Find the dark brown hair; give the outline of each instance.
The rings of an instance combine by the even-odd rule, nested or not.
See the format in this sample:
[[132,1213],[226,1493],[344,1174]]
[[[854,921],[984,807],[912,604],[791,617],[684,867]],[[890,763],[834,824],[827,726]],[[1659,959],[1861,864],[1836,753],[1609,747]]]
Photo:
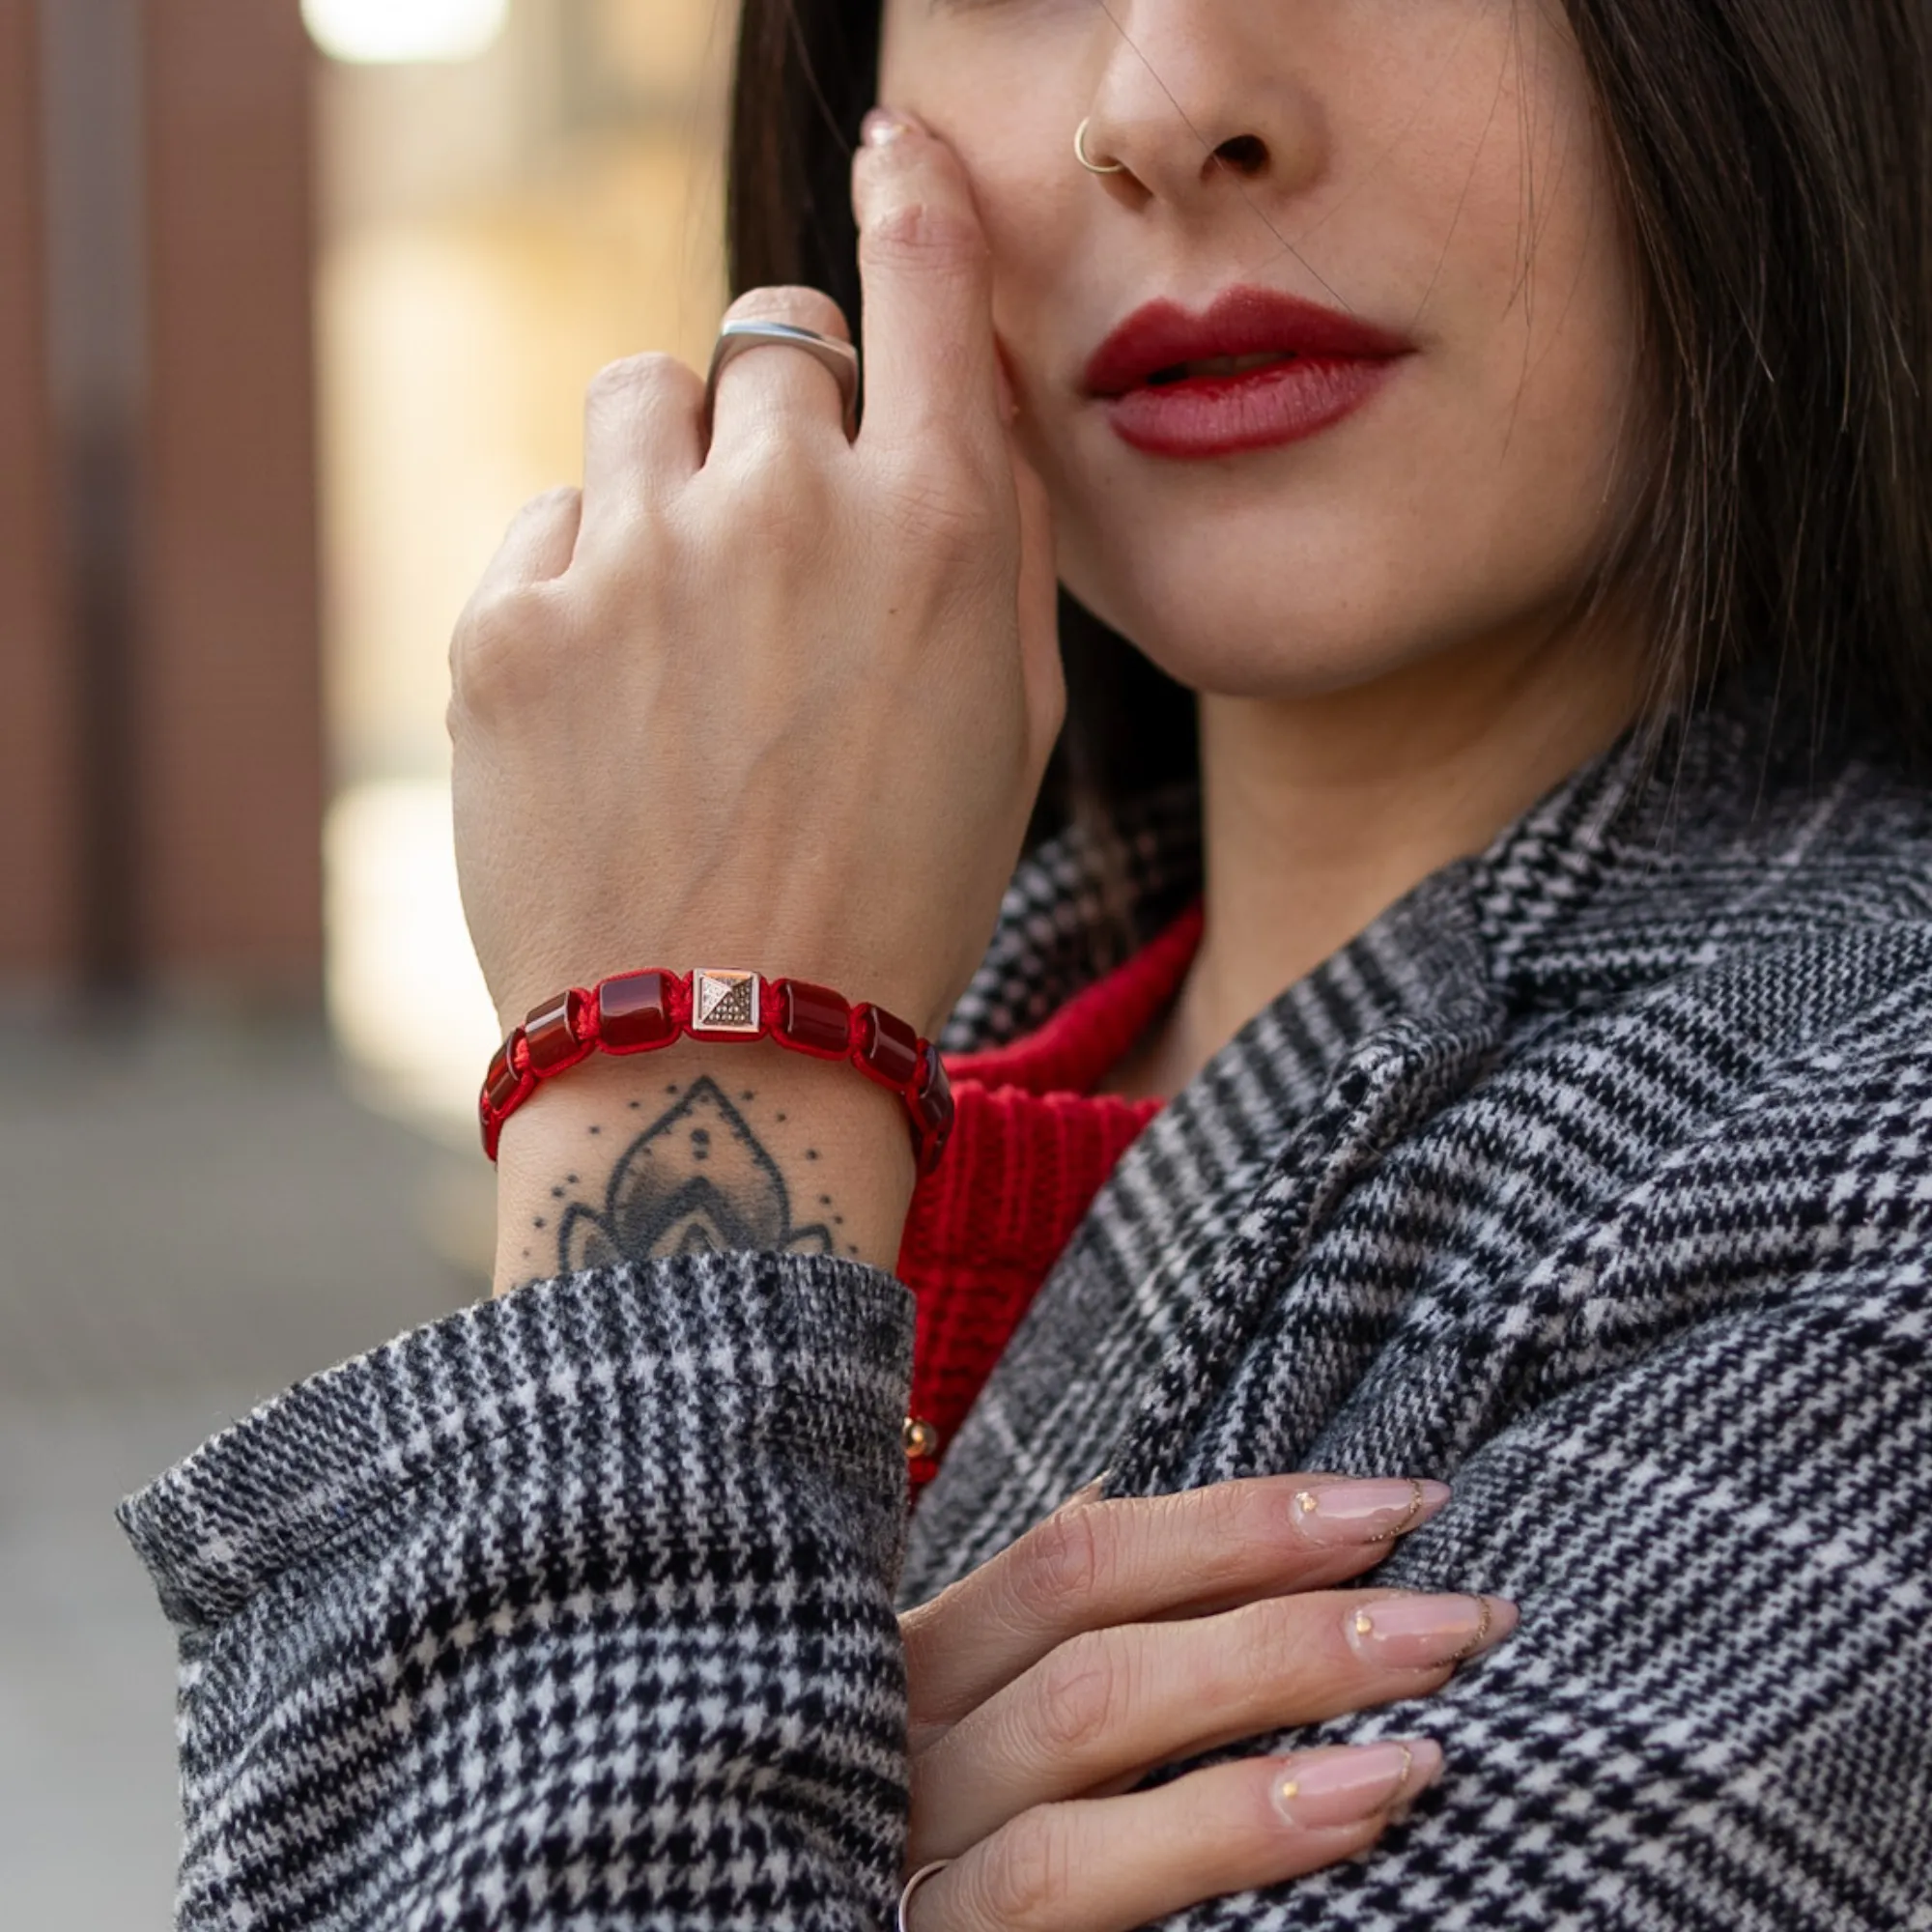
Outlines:
[[[1726,670],[1747,666],[1776,680],[1783,712],[1803,717],[1821,751],[1853,732],[1880,732],[1901,756],[1932,766],[1932,659],[1921,637],[1932,563],[1932,414],[1921,380],[1932,372],[1932,13],[1923,0],[1564,0],[1600,103],[1640,280],[1655,442],[1640,517],[1622,544],[1619,574],[1648,602],[1655,639],[1653,723],[1693,704]],[[861,302],[847,188],[849,155],[875,89],[879,0],[744,0],[730,145],[728,228],[732,287],[799,281],[826,289],[857,322]],[[1070,717],[1036,826],[1043,831],[1079,801],[1097,804],[1193,769],[1192,700],[1138,654],[1064,598]]]

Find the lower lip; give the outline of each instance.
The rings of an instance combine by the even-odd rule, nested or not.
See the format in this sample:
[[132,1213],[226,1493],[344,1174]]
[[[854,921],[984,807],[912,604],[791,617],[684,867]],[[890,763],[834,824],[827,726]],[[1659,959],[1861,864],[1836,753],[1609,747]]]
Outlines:
[[1305,357],[1230,377],[1199,377],[1165,385],[1143,385],[1105,402],[1108,421],[1124,442],[1147,455],[1196,460],[1224,457],[1288,444],[1313,437],[1348,417],[1366,403],[1391,376],[1397,357]]

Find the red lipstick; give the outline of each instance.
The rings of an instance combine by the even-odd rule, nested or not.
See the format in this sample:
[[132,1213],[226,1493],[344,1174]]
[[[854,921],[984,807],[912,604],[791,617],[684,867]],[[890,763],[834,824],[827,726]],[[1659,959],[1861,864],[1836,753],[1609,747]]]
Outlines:
[[1168,301],[1151,302],[1127,318],[1100,346],[1087,366],[1085,387],[1103,404],[1112,428],[1131,446],[1147,454],[1187,459],[1223,457],[1304,440],[1344,419],[1369,400],[1413,345],[1355,318],[1271,291],[1236,287],[1222,296],[1198,318]]

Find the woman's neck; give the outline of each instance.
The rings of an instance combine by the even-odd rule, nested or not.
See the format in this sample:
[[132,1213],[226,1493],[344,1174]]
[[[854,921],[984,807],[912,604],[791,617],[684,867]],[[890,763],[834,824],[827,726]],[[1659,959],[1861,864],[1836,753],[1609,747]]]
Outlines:
[[1367,685],[1297,701],[1204,696],[1201,701],[1206,923],[1202,947],[1175,1007],[1105,1084],[1113,1093],[1167,1096],[1180,1090],[1243,1024],[1442,865],[1486,848],[1497,833],[1571,772],[1606,748],[1636,715],[1643,661],[1631,634],[1599,628],[1536,646],[1519,641],[1444,654]]

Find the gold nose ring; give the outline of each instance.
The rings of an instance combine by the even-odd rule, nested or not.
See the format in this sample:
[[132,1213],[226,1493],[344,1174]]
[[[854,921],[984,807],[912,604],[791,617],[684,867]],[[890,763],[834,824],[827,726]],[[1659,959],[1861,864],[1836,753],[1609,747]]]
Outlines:
[[1097,164],[1088,157],[1085,148],[1085,136],[1091,121],[1090,116],[1079,124],[1074,136],[1074,151],[1080,165],[1092,174],[1106,175],[1125,171],[1125,164],[1116,160],[1105,165]]

